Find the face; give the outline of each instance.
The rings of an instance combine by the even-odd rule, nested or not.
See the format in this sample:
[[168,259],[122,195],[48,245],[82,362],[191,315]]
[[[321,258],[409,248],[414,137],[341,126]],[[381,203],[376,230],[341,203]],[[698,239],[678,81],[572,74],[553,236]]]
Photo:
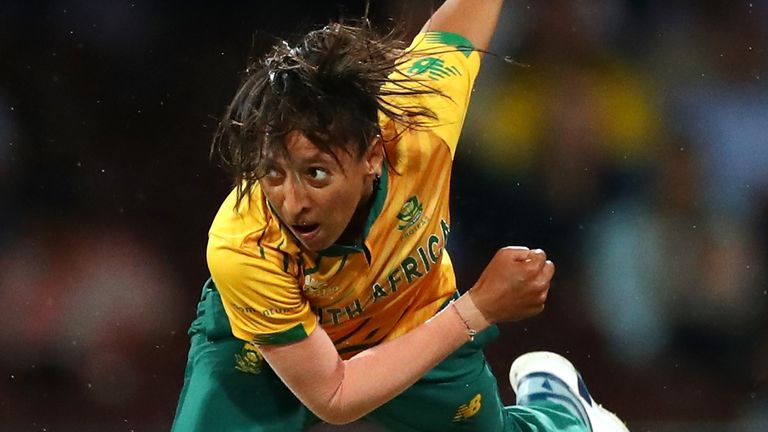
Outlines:
[[336,157],[320,150],[300,132],[292,132],[285,137],[289,158],[276,157],[269,160],[269,173],[259,181],[262,189],[283,223],[287,225],[299,241],[309,250],[318,251],[331,246],[345,233],[359,207],[365,204],[371,195],[375,176],[380,175],[383,152],[378,141],[374,142],[363,157],[340,150],[335,151]]

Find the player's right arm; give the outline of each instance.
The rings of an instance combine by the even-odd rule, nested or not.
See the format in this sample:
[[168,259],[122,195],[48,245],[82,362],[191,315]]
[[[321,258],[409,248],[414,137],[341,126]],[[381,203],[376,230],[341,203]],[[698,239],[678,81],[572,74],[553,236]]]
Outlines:
[[212,228],[208,246],[208,264],[235,337],[256,344],[266,360],[296,396],[320,418],[330,423],[347,423],[359,418],[395,397],[468,340],[467,327],[480,332],[493,322],[519,320],[538,313],[542,310],[554,268],[542,251],[530,251],[525,248],[505,248],[497,253],[470,291],[430,320],[400,337],[381,344],[346,360],[341,359],[327,333],[320,327],[308,301],[304,296],[298,278],[302,274],[286,255],[284,238],[278,230],[259,231],[243,238],[244,228],[264,221],[241,220],[254,212],[236,213],[231,211],[233,201],[227,200]]
[[410,386],[468,340],[467,326],[476,331],[481,331],[494,322],[519,320],[536,314],[543,309],[554,267],[542,251],[523,248],[506,248],[499,251],[489,264],[473,288],[456,301],[454,306],[447,307],[432,319],[400,337],[364,351],[348,360],[341,359],[327,333],[319,326],[306,338],[293,343],[259,346],[264,358],[296,396],[319,417],[328,423],[341,424],[356,420],[392,399]]
[[[417,105],[431,111],[435,118],[423,119],[422,126],[430,130],[444,141],[453,155],[461,132],[475,79],[479,71],[481,54],[487,49],[494,31],[502,5],[502,0],[447,0],[432,16],[412,42],[392,77],[398,84],[391,83],[384,88],[397,94],[399,85],[419,90],[435,90],[420,96],[389,96],[389,102],[394,106],[408,106]],[[404,77],[408,80],[414,80],[408,85],[399,81]]]
[[504,0],[446,0],[443,4],[430,18],[424,25],[421,32],[449,32],[461,35],[465,38],[477,49],[483,51],[487,49],[496,27],[497,22]]

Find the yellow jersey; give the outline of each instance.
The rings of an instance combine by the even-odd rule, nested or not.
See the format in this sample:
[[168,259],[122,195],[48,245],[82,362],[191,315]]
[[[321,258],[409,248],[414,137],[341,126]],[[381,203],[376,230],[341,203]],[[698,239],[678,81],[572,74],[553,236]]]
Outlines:
[[276,216],[257,183],[250,196],[235,210],[236,195],[234,190],[223,203],[211,226],[207,251],[209,269],[236,337],[257,344],[279,344],[300,341],[321,325],[333,341],[342,357],[347,358],[365,349],[408,332],[434,315],[456,291],[454,271],[445,247],[450,232],[449,191],[452,162],[480,61],[479,55],[465,38],[454,33],[430,32],[417,35],[394,73],[405,74],[441,91],[444,95],[400,96],[389,99],[395,106],[416,105],[431,109],[438,116],[424,128],[395,131],[394,124],[381,114],[387,159],[378,188],[374,193],[362,241],[358,246],[335,245],[316,253],[306,250]]

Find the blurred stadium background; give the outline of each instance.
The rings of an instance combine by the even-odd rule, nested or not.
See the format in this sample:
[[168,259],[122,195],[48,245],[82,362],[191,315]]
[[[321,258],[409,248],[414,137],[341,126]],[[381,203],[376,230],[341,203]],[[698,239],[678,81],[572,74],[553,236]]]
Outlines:
[[[546,312],[533,320],[501,326],[504,334],[487,351],[507,403],[514,400],[505,378],[509,363],[523,351],[545,349],[563,352],[579,367],[597,398],[627,420],[632,431],[768,431],[768,286],[766,282],[768,215],[768,3],[755,0],[516,0],[508,3],[476,88],[454,170],[452,252],[461,286],[469,287],[498,246],[517,244],[544,248],[559,266]],[[360,17],[365,9],[365,1],[87,1],[27,2],[13,0],[0,2],[0,389],[0,431],[168,431],[182,381],[187,345],[186,333],[206,271],[204,255],[208,225],[230,183],[208,158],[208,145],[217,119],[234,91],[249,54],[269,46],[272,36],[288,37],[339,16]],[[373,24],[384,30],[401,21],[415,32],[438,1],[370,1]]]

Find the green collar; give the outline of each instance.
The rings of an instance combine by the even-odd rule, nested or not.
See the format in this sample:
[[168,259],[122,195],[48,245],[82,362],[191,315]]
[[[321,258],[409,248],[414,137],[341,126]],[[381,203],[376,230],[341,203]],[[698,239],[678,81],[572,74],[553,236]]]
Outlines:
[[327,248],[317,252],[318,256],[328,256],[337,257],[347,255],[351,253],[365,252],[368,257],[370,253],[365,246],[365,241],[372,226],[382,211],[387,196],[388,188],[388,177],[386,161],[383,161],[382,174],[377,188],[374,192],[373,202],[364,227],[360,244],[352,245],[333,244]]

